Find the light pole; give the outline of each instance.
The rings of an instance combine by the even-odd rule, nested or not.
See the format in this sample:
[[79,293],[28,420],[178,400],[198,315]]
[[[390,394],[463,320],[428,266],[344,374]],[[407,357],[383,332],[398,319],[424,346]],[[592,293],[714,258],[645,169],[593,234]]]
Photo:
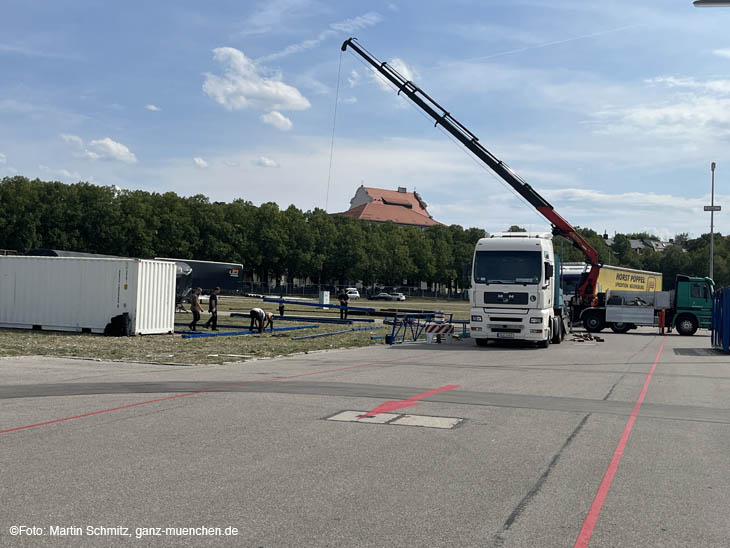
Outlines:
[[711,227],[710,250],[709,277],[713,279],[714,253],[714,211],[721,211],[721,206],[714,206],[714,174],[716,163],[712,161],[711,165],[712,179],[711,206],[704,206],[704,211],[711,211]]
[[716,164],[715,162],[711,162],[711,178],[712,182],[711,191],[711,204],[710,208],[711,216],[711,227],[710,250],[709,275],[710,279],[714,279],[714,213],[715,209],[714,202],[714,175]]

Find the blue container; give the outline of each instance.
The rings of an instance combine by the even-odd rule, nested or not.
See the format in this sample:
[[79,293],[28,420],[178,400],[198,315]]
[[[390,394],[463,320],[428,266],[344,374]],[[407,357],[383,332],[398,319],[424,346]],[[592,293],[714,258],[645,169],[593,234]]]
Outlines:
[[726,353],[730,353],[730,288],[722,288],[715,291],[713,298],[712,323],[712,344],[714,348],[721,349]]

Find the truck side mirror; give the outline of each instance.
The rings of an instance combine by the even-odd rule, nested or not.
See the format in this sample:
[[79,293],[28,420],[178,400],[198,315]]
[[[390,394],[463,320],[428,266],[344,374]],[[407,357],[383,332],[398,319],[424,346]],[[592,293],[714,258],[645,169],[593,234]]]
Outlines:
[[554,269],[553,265],[547,262],[545,264],[544,262],[545,268],[545,277],[546,281],[553,277]]

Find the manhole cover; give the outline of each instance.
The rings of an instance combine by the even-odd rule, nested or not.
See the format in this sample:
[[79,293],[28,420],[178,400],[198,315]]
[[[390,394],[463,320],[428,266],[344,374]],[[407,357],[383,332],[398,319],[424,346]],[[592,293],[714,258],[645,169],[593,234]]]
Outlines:
[[382,424],[404,426],[410,426],[443,429],[452,429],[464,422],[464,418],[443,417],[382,413],[369,417],[362,417],[368,411],[343,411],[333,416],[326,418],[326,420],[343,422],[355,422],[375,424]]

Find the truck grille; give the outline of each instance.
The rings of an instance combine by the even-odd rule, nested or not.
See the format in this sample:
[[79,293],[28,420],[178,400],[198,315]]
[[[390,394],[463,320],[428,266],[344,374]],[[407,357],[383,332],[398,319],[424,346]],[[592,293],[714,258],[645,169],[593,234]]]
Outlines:
[[492,332],[501,333],[521,333],[522,329],[520,328],[504,327],[492,327],[490,328]]
[[528,294],[523,292],[484,292],[484,304],[501,304],[520,305],[524,305],[528,303]]
[[497,317],[491,316],[489,317],[490,321],[501,322],[515,322],[522,323],[522,318],[508,317]]

